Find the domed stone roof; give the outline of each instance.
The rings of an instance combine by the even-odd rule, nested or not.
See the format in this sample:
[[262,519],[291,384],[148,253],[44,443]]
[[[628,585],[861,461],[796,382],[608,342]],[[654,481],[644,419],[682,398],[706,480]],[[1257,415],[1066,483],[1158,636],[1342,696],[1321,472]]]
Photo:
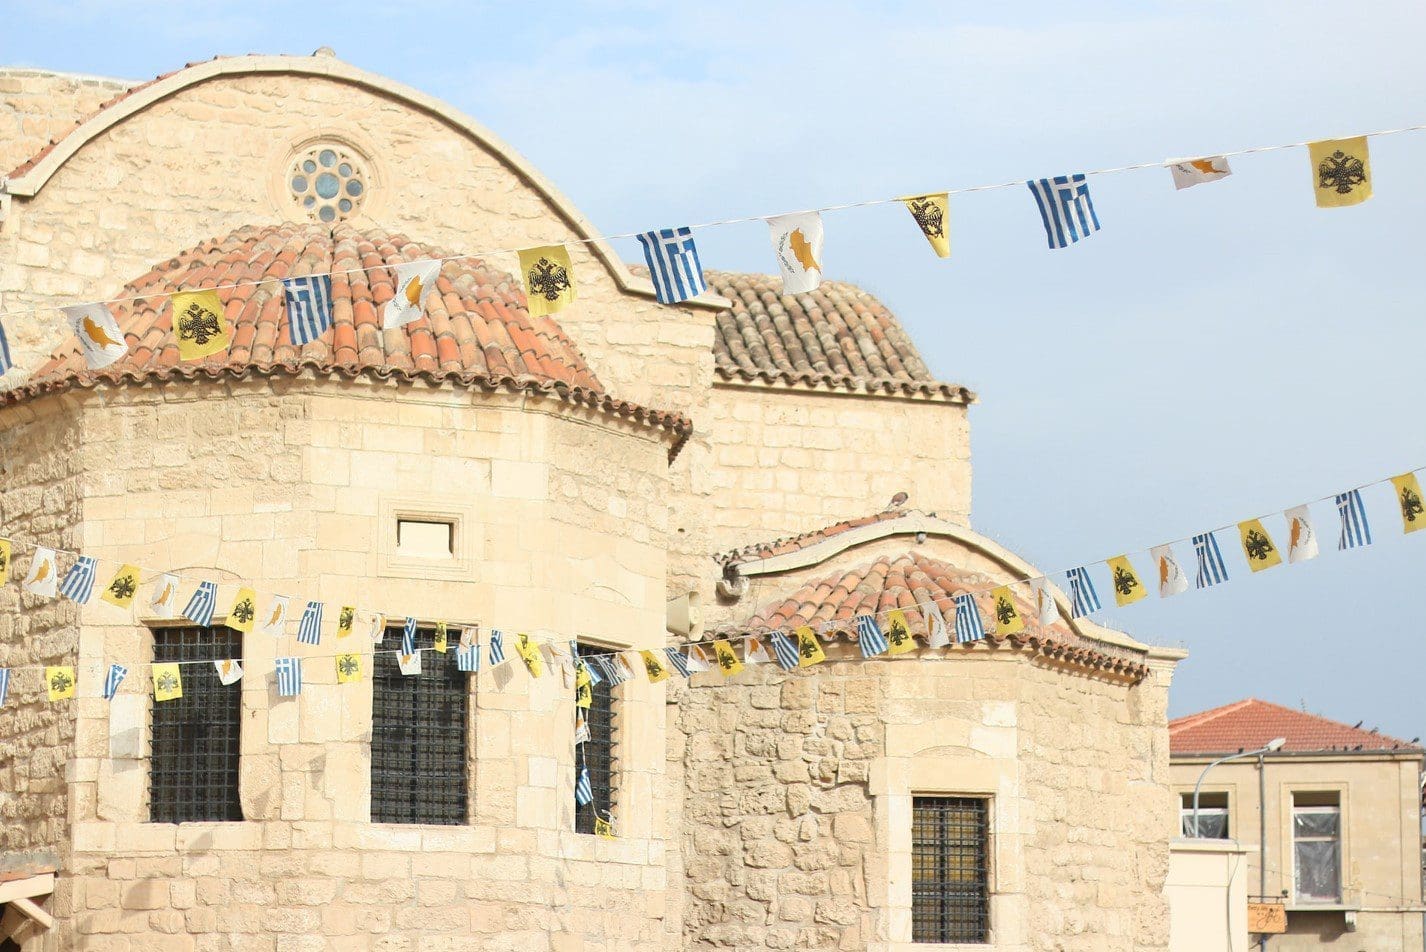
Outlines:
[[[160,371],[180,364],[168,294],[176,290],[215,288],[225,307],[233,341],[227,351],[188,365],[208,368],[311,364],[354,372],[370,370],[493,378],[533,379],[603,393],[603,388],[570,338],[553,319],[529,315],[523,288],[516,279],[479,259],[463,258],[445,262],[422,319],[399,329],[382,330],[381,310],[394,291],[394,266],[405,262],[450,257],[449,253],[373,228],[292,223],[259,227],[246,227],[182,253],[125,286],[115,297],[129,299],[109,306],[129,342],[130,354],[101,373],[109,376]],[[291,276],[332,272],[333,328],[302,348],[292,345],[280,279]],[[36,378],[87,373],[78,345],[72,340],[35,373]]]

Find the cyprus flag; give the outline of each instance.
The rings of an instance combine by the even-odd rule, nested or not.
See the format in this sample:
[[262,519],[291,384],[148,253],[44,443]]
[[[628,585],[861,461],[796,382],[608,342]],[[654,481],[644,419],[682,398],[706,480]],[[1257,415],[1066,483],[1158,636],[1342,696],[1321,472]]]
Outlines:
[[1231,169],[1225,157],[1217,156],[1203,158],[1170,160],[1169,166],[1175,188],[1181,190],[1199,184],[1216,181],[1231,175]]
[[441,261],[419,261],[398,264],[395,268],[395,294],[384,306],[382,323],[383,329],[399,328],[423,317],[426,298],[434,287],[441,267]]
[[1288,559],[1289,563],[1299,563],[1317,557],[1319,551],[1314,527],[1308,507],[1304,505],[1292,508],[1285,512],[1289,527],[1289,542]]
[[55,597],[58,573],[55,551],[51,548],[37,547],[23,584],[24,588],[32,593],[51,598]]
[[795,294],[811,292],[819,286],[822,278],[823,227],[820,214],[815,211],[774,217],[768,221],[773,246],[780,266],[784,293]]
[[108,366],[123,357],[128,350],[125,338],[108,308],[100,304],[87,304],[61,308],[77,339],[89,368],[98,369]]
[[149,603],[149,613],[155,617],[164,618],[173,618],[176,610],[178,586],[178,579],[175,575],[164,573],[155,583],[152,590]]

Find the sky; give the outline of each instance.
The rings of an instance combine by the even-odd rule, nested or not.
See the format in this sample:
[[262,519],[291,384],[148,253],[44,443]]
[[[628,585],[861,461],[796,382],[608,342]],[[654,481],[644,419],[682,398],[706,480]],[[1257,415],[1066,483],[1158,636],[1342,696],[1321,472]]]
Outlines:
[[[1313,0],[851,3],[366,3],[324,5],[8,0],[0,62],[140,80],[219,53],[309,53],[319,47],[448,101],[495,131],[552,179],[604,233],[758,215],[1426,124],[1426,71],[1419,67],[1426,6],[1392,0],[1350,5]],[[952,198],[952,258],[936,259],[900,205],[826,214],[826,276],[862,284],[899,315],[939,379],[973,388],[974,526],[1049,571],[1128,553],[1147,569],[1146,548],[1259,515],[1284,540],[1283,509],[1426,465],[1423,231],[1426,131],[1371,140],[1375,198],[1353,209],[1315,209],[1305,148],[1234,158],[1232,178],[1177,193],[1163,168],[1091,178],[1102,232],[1064,251],[1048,251],[1031,196],[1022,186]],[[1170,694],[1172,716],[1254,696],[1408,739],[1425,734],[1426,631],[1398,609],[1426,566],[1426,534],[1404,536],[1388,489],[1366,494],[1375,545],[1339,554],[1331,502],[1313,507],[1324,548],[1318,560],[1249,575],[1232,534],[1221,535],[1230,583],[1102,612],[1100,620],[1148,642],[1188,648]],[[750,222],[697,233],[704,266],[754,272],[774,269],[765,226]]]

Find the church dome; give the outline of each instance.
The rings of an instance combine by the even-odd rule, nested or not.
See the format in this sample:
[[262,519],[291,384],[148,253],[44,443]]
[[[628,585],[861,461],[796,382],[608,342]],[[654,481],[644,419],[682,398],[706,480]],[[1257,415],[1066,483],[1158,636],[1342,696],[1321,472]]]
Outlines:
[[[76,342],[69,339],[33,377],[34,382],[113,380],[229,372],[314,369],[351,375],[366,373],[460,379],[466,382],[568,388],[603,397],[604,389],[567,333],[551,318],[530,316],[521,282],[479,258],[456,258],[444,262],[434,291],[427,299],[424,317],[399,329],[382,329],[381,308],[393,295],[395,265],[410,261],[451,258],[449,253],[373,227],[289,223],[240,229],[179,254],[124,286],[109,306],[129,344],[129,354],[103,371],[88,371]],[[201,361],[180,363],[168,293],[213,288],[224,303],[232,337],[228,350]],[[280,278],[331,272],[333,328],[304,347],[292,345]]]

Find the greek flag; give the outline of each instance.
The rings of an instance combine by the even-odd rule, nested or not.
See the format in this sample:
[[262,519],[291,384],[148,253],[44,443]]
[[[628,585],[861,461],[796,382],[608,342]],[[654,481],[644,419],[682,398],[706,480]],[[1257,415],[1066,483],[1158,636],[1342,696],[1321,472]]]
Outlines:
[[331,276],[323,274],[284,279],[282,283],[285,293],[290,337],[294,345],[302,346],[318,338],[330,328],[333,322],[331,303]]
[[965,643],[983,639],[985,634],[981,617],[972,593],[960,593],[953,598],[956,606],[954,624],[957,643]]
[[704,292],[706,288],[697,251],[690,228],[681,227],[647,232],[636,236],[642,246],[658,302],[665,304],[673,304],[695,297]]
[[575,798],[577,806],[585,806],[592,802],[593,794],[591,781],[587,765],[581,763],[575,787]]
[[[0,324],[0,376],[2,376],[11,369],[13,365],[6,335],[2,324]],[[3,692],[0,692],[0,703],[3,703]],[[4,683],[8,685],[8,676]]]
[[869,657],[880,654],[886,651],[888,647],[888,642],[884,633],[876,621],[874,615],[857,615],[856,622],[859,638],[859,647],[863,657]]
[[201,582],[183,611],[183,616],[200,626],[206,627],[211,625],[215,609],[217,587],[215,582],[210,581]]
[[407,616],[403,630],[400,653],[404,655],[412,655],[416,653],[416,640],[417,622],[415,618]]
[[79,604],[86,604],[91,598],[94,586],[97,559],[81,554],[67,572],[60,586],[60,593]]
[[282,697],[292,697],[300,694],[302,685],[302,666],[300,657],[278,657],[275,663],[278,695]]
[[492,630],[489,646],[489,659],[492,666],[503,663],[505,659],[503,644],[503,633],[499,630]]
[[457,669],[462,672],[478,672],[480,661],[478,644],[472,644],[468,646],[458,647],[456,651]]
[[621,658],[616,655],[603,656],[591,659],[601,667],[606,679],[613,685],[621,684],[632,676],[632,672],[626,667]]
[[298,643],[313,645],[319,644],[324,610],[324,604],[318,601],[309,601],[300,620],[298,632]]
[[675,648],[665,648],[664,652],[668,660],[671,667],[675,669],[680,676],[687,678],[690,676],[690,668],[684,655]]
[[771,637],[777,662],[785,670],[791,670],[799,666],[800,658],[798,648],[784,631],[775,631],[771,633]]
[[10,669],[6,668],[0,668],[0,708],[4,705],[8,691],[11,675]]
[[103,696],[105,700],[112,700],[127,673],[127,668],[118,664],[111,664],[105,679],[103,687]]
[[1067,575],[1069,580],[1072,592],[1072,618],[1084,617],[1092,612],[1100,610],[1101,604],[1086,567],[1079,567],[1068,571]]
[[1341,521],[1338,549],[1342,550],[1370,545],[1372,542],[1367,518],[1359,490],[1353,490],[1335,495],[1335,499]]
[[1197,563],[1196,588],[1200,589],[1212,586],[1228,580],[1228,576],[1221,552],[1213,532],[1194,535],[1192,541]]
[[591,663],[595,659],[592,658],[588,659],[581,659],[581,662],[584,666],[590,678],[591,686],[598,685],[604,681],[605,677],[598,667]]
[[1085,176],[1081,174],[1046,179],[1032,180],[1026,183],[1037,201],[1050,249],[1062,249],[1101,229],[1091,200]]

